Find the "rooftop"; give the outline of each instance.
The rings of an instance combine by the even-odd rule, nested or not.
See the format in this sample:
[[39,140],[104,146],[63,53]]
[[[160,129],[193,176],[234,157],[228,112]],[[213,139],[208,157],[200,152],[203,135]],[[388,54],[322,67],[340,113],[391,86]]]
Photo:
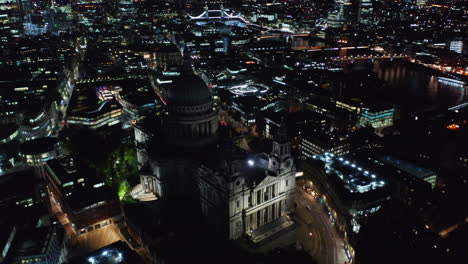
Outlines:
[[11,250],[11,256],[14,258],[33,256],[45,254],[47,253],[48,245],[53,237],[54,236],[58,235],[58,234],[54,227],[37,227],[33,228],[23,229],[19,231],[14,242],[14,246]]
[[259,153],[261,154],[254,155],[250,157],[246,157],[246,158],[242,165],[243,165],[242,174],[245,176],[247,183],[254,187],[258,184],[264,180],[267,175],[266,173],[268,166],[268,156],[264,153]]
[[139,255],[134,251],[129,248],[125,242],[121,241],[116,242],[104,247],[85,255],[71,259],[69,263],[76,264],[125,264],[129,263],[134,264],[140,264],[144,263]]
[[30,155],[36,155],[49,152],[55,149],[56,145],[58,144],[58,140],[57,138],[49,137],[42,137],[44,138],[39,138],[31,140],[24,142],[21,146],[21,151],[23,154]]
[[356,161],[351,157],[347,155],[342,157],[338,157],[330,153],[326,153],[324,154],[315,156],[314,158],[322,160],[325,164],[325,171],[329,174],[333,173],[337,175],[343,183],[344,187],[352,193],[364,193],[381,188],[387,185],[383,178],[377,175],[375,171],[372,171]]
[[211,91],[203,80],[198,76],[194,74],[182,74],[174,79],[172,87],[167,91],[167,99],[168,103],[178,105],[198,105],[207,103],[211,101],[212,99]]
[[99,188],[85,189],[80,189],[74,192],[70,196],[66,197],[66,199],[73,211],[82,211],[93,208],[98,206],[103,205],[108,201],[114,200],[118,200],[118,198],[112,191],[109,187],[105,186]]
[[336,146],[341,144],[348,143],[349,141],[349,136],[347,135],[342,135],[328,131],[306,131],[308,132],[302,134],[303,139],[309,141],[319,144],[328,148],[332,148]]
[[415,164],[407,161],[401,160],[395,157],[387,155],[377,156],[378,159],[386,164],[387,164],[402,170],[422,180],[426,179],[428,177],[435,176],[436,172],[426,168],[418,166]]
[[15,203],[18,199],[31,198],[35,196],[35,190],[36,184],[41,181],[34,175],[33,170],[24,170],[17,172],[13,173],[0,177],[0,205],[5,205],[2,203],[8,203],[6,204]]

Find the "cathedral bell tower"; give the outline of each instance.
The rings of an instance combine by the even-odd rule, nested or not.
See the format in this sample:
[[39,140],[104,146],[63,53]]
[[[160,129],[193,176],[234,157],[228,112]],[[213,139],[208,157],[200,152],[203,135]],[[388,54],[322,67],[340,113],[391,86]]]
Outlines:
[[273,139],[273,148],[271,153],[269,157],[269,163],[267,173],[270,176],[280,176],[290,171],[293,167],[293,160],[291,154],[291,143],[289,139],[288,140],[286,125],[282,119],[279,129],[277,133]]

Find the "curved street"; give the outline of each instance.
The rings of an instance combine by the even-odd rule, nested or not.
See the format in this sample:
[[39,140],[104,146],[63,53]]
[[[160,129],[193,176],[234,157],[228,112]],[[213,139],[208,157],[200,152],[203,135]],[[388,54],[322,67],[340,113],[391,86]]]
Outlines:
[[295,200],[297,205],[296,209],[297,221],[300,225],[298,232],[297,237],[304,247],[304,250],[314,257],[320,264],[344,264],[348,260],[344,248],[344,242],[342,238],[335,229],[330,219],[317,200],[311,195],[305,192],[298,183]]

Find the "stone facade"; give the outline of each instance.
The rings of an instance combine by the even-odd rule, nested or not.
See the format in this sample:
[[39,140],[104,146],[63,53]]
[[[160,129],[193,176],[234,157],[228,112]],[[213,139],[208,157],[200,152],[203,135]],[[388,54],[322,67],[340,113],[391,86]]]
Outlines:
[[166,114],[161,117],[159,131],[144,125],[135,125],[135,141],[137,149],[141,183],[144,192],[156,195],[164,201],[182,200],[177,206],[185,207],[189,204],[198,208],[207,223],[217,229],[217,233],[229,239],[237,239],[243,235],[292,212],[294,208],[295,174],[296,170],[291,154],[291,144],[286,135],[284,122],[274,138],[272,153],[251,155],[235,147],[229,138],[220,137],[217,111],[214,107],[210,92],[204,83],[192,76],[183,76],[174,82],[175,86],[168,93],[168,104],[166,108]]
[[229,225],[228,231],[219,226],[219,231],[227,232],[229,239],[235,239],[281,217],[293,212],[294,208],[295,175],[296,169],[290,151],[290,142],[277,138],[273,144],[273,150],[270,155],[263,153],[251,158],[227,161],[224,170],[215,170],[205,167],[198,168],[198,174],[202,213],[208,221]]

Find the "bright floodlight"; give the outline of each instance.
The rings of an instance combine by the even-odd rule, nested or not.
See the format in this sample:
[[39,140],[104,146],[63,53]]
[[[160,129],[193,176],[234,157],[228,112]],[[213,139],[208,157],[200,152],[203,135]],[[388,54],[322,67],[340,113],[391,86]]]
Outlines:
[[89,257],[91,258],[88,258],[88,262],[93,263],[94,263],[95,259],[93,257]]
[[105,256],[109,255],[108,254],[108,251],[106,250],[107,251],[103,251],[102,255]]
[[249,159],[248,162],[249,167],[250,166],[254,166],[255,162],[253,160]]

